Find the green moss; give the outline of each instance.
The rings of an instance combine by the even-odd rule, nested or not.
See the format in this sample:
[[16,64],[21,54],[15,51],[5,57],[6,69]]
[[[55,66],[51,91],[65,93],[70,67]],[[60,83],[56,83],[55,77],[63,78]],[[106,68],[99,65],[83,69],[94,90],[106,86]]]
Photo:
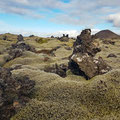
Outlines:
[[46,43],[51,39],[45,38],[38,38],[37,37],[36,42],[40,44]]
[[18,73],[19,75],[21,71],[21,74],[26,74],[36,81],[35,91],[31,94],[33,94],[32,98],[35,98],[31,101],[29,102],[25,108],[21,109],[22,110],[11,119],[12,120],[30,120],[28,119],[35,120],[71,120],[75,119],[80,120],[90,120],[95,119],[102,120],[102,118],[106,120],[109,120],[109,118],[114,119],[116,116],[116,120],[119,120],[120,116],[119,117],[120,105],[120,97],[119,99],[120,93],[120,70],[113,70],[107,74],[98,76],[88,81],[84,79],[80,78],[78,80],[78,76],[74,77],[71,75],[64,79],[54,74],[48,73],[46,73],[42,71],[39,71],[26,69],[23,71],[18,69]]

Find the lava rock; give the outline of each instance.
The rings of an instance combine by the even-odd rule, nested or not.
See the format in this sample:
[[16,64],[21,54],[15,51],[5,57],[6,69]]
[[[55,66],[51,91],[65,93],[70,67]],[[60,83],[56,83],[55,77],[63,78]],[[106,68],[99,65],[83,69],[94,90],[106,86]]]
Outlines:
[[36,52],[34,47],[30,46],[23,41],[19,42],[16,42],[18,43],[12,44],[12,45],[8,50],[9,55],[10,57],[5,61],[7,62],[16,58],[22,56],[24,51],[29,51]]
[[[9,120],[11,116],[15,114],[15,107],[13,105],[15,100],[22,101],[23,98],[25,97],[29,98],[29,95],[33,89],[35,85],[35,82],[30,80],[29,78],[25,76],[21,77],[13,77],[12,73],[11,73],[10,69],[6,68],[1,68],[0,66],[0,115],[1,119]],[[21,104],[20,106],[24,105],[26,103]],[[5,114],[8,113],[10,114]]]
[[17,40],[20,41],[24,41],[24,39],[22,35],[20,35],[22,34],[18,35]]
[[23,52],[21,49],[11,49],[9,52],[10,57],[11,56],[8,61],[9,61],[18,57],[22,56]]
[[32,47],[27,44],[23,41],[19,42],[17,42],[17,43],[12,45],[11,49],[17,49],[15,48],[20,49],[23,51],[25,51],[25,50],[34,52],[35,50],[36,49]]
[[34,35],[30,35],[29,37],[36,37]]
[[112,53],[108,55],[107,58],[113,57],[116,58],[118,57],[114,54]]
[[51,36],[51,38],[54,38],[54,36]]
[[54,73],[59,75],[60,76],[64,78],[65,76],[66,78],[66,73],[68,69],[68,66],[67,66],[63,64],[57,65],[59,64],[56,64],[50,67],[47,67],[43,70],[46,72]]
[[101,41],[105,44],[108,44],[115,45],[115,41],[107,40],[105,40]]
[[78,52],[83,53],[88,53],[88,55],[93,56],[91,57],[96,56],[94,55],[102,50],[97,46],[99,46],[98,43],[94,43],[94,42],[91,35],[91,30],[89,29],[85,29],[85,31],[84,29],[78,37],[77,35],[77,40],[75,41],[73,46],[74,48],[73,54],[74,53],[80,53]]
[[3,36],[2,40],[3,38],[3,40],[7,40],[7,36],[5,36],[7,35]]
[[78,36],[76,41],[73,46],[74,48],[73,53],[70,57],[69,66],[69,70],[70,68],[72,72],[77,75],[83,76],[87,79],[90,79],[95,76],[98,75],[106,73],[111,70],[111,67],[105,63],[105,62],[102,58],[102,57],[97,58],[99,59],[95,59],[94,57],[96,54],[97,53],[101,51],[100,47],[99,49],[99,44],[95,43],[93,38],[95,38],[91,36],[91,31],[90,29],[86,29],[84,30],[83,30],[79,36]]
[[64,35],[60,38],[57,38],[62,42],[68,42],[69,40],[69,35],[67,34],[68,35],[62,34]]

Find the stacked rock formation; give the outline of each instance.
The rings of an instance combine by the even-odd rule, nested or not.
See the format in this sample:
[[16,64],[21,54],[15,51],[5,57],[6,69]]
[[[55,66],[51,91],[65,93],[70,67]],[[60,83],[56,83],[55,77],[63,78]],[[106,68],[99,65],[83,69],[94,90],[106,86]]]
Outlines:
[[106,73],[111,70],[111,67],[106,64],[104,60],[100,57],[97,59],[94,58],[94,57],[96,54],[97,53],[101,51],[102,50],[98,47],[99,45],[99,44],[94,42],[94,38],[91,35],[91,31],[90,29],[86,29],[81,32],[81,33],[77,38],[76,43],[75,41],[73,48],[74,46],[74,50],[69,62],[69,67],[73,73],[79,75],[83,76],[87,79],[89,79],[97,75],[98,75]]
[[28,103],[29,97],[29,93],[33,90],[35,83],[35,82],[30,80],[29,78],[25,76],[19,77],[13,77],[12,73],[11,73],[10,69],[1,68],[0,66],[0,119],[3,120],[9,120],[10,117],[15,114],[15,112],[23,106],[24,106],[27,101]]
[[63,42],[68,42],[69,40],[69,35],[67,34],[68,35],[62,34],[64,35],[60,38],[58,39]]

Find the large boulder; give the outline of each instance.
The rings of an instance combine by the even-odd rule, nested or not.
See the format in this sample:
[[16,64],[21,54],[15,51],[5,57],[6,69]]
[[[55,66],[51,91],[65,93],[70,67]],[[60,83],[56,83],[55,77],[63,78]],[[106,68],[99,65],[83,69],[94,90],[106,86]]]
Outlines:
[[15,48],[20,49],[24,51],[25,50],[34,52],[36,50],[34,48],[27,44],[23,41],[19,42],[17,42],[17,43],[12,45],[11,49],[17,49]]
[[81,75],[85,77],[87,79],[89,79],[99,74],[99,75],[102,74],[107,73],[111,68],[111,67],[107,65],[101,57],[100,57],[97,59],[95,59],[87,54],[82,55],[78,53],[79,54],[74,55],[71,57],[71,61],[69,63],[69,67],[72,71],[74,74]]
[[85,77],[87,79],[89,79],[97,75],[103,74],[109,72],[107,71],[111,70],[111,67],[106,64],[104,60],[100,57],[97,59],[94,58],[94,57],[96,54],[97,53],[101,51],[101,50],[98,45],[100,44],[96,43],[95,42],[92,36],[91,35],[91,31],[90,29],[86,29],[81,32],[81,33],[77,38],[76,42],[74,43],[74,47],[73,54],[71,56],[69,64],[69,67],[74,74],[81,75]]

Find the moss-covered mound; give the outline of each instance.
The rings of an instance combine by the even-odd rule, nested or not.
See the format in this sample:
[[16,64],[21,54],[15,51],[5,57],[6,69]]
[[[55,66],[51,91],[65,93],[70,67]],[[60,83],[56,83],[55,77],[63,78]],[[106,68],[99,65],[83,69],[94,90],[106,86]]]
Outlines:
[[23,69],[15,71],[12,72],[15,74],[26,74],[36,81],[36,86],[32,96],[31,95],[32,99],[27,105],[27,106],[16,115],[10,120],[64,120],[72,120],[76,119],[81,120],[90,120],[94,119],[103,120],[108,120],[112,119],[119,120],[120,116],[119,114],[120,108],[120,70],[114,70],[104,75],[102,75],[95,77],[89,81],[86,81],[84,78],[80,77],[79,78],[73,75],[69,75],[68,77],[64,79],[54,74],[48,73],[46,73],[42,71],[31,68],[27,69],[23,68]]

